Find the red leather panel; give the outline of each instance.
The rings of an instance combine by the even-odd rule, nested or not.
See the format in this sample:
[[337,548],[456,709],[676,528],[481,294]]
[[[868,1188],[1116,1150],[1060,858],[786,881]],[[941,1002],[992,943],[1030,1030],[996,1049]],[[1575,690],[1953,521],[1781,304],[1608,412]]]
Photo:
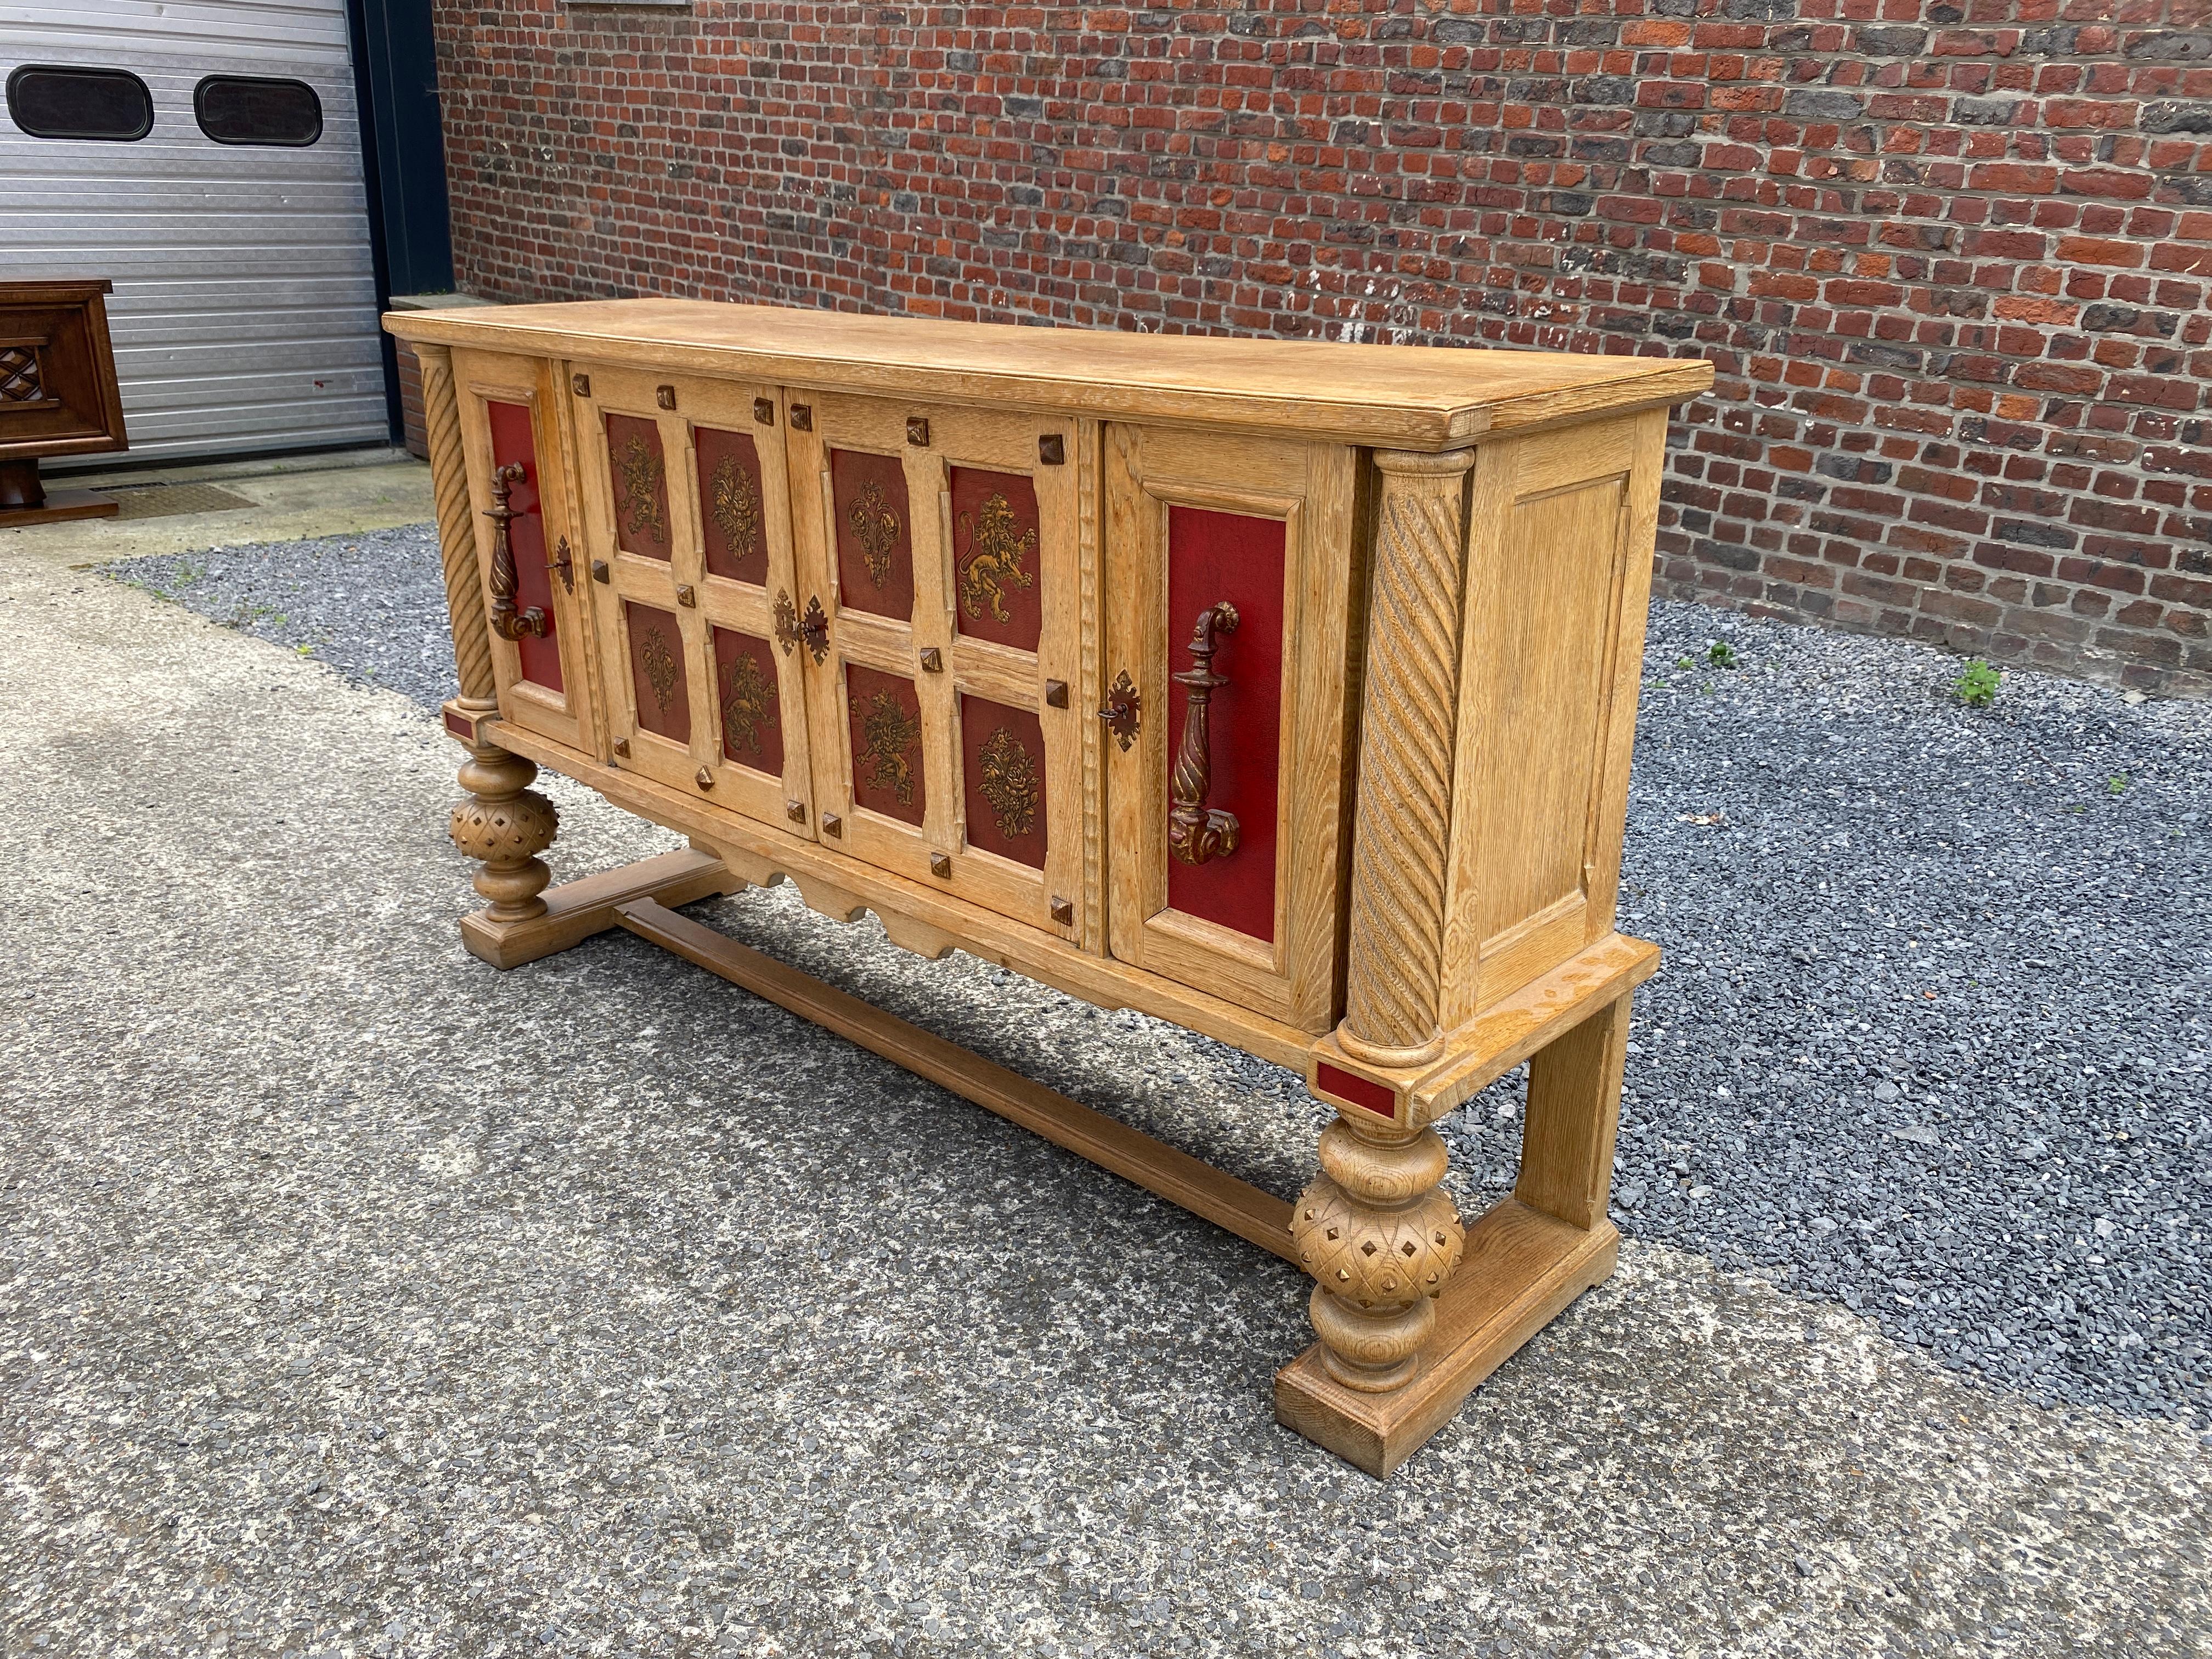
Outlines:
[[1346,1072],[1326,1062],[1316,1062],[1316,1080],[1319,1087],[1349,1102],[1387,1117],[1395,1118],[1395,1100],[1393,1092],[1386,1087]]
[[769,550],[760,464],[755,443],[750,434],[702,427],[693,429],[698,496],[706,568],[711,574],[762,586],[767,582]]
[[915,595],[910,514],[903,466],[899,456],[832,449],[830,455],[840,598],[843,605],[906,622],[911,619]]
[[[508,504],[515,514],[509,523],[509,539],[517,570],[515,601],[519,610],[540,609],[548,619],[544,636],[526,636],[517,641],[522,678],[556,691],[564,689],[547,545],[540,504],[539,474],[530,409],[526,405],[490,401],[487,407],[494,466],[519,463],[525,468],[523,479],[510,488]],[[489,535],[488,523],[478,532]]]
[[917,826],[924,823],[927,799],[921,723],[916,691],[912,679],[848,664],[846,670],[854,804]]
[[716,692],[723,754],[727,760],[778,778],[783,775],[785,759],[775,657],[769,641],[716,625],[712,630],[716,666]]
[[[1192,666],[1187,647],[1200,614],[1224,599],[1240,613],[1237,631],[1221,636],[1212,666],[1231,683],[1213,691],[1210,710],[1212,780],[1207,805],[1237,815],[1242,842],[1234,853],[1196,867],[1167,858],[1169,906],[1261,940],[1273,941],[1279,753],[1281,717],[1285,527],[1282,521],[1175,506],[1170,509],[1167,629],[1170,675]],[[1170,776],[1182,729],[1187,689],[1170,684],[1164,762]]]
[[969,845],[1042,870],[1047,846],[1045,752],[1038,715],[972,695],[959,699],[966,835]]
[[957,466],[951,469],[956,619],[959,633],[1032,653],[1037,649],[1042,627],[1039,509],[1030,477]]
[[673,612],[632,601],[624,602],[624,616],[639,725],[642,729],[687,746],[690,735],[686,650],[678,621]]
[[657,421],[610,412],[605,418],[617,545],[623,551],[665,561],[672,557],[672,542],[665,458]]

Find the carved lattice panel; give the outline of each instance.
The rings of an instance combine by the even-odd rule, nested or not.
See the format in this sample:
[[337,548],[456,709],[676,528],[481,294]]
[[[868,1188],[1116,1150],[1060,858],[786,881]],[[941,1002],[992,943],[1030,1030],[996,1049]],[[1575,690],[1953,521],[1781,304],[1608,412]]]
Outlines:
[[0,345],[0,404],[22,405],[47,402],[36,347],[25,344]]

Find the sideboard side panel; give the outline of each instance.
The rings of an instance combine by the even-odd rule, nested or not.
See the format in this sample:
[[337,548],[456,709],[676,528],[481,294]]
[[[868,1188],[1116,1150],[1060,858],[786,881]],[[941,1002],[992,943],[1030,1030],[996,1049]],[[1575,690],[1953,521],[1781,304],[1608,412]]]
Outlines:
[[1613,931],[1649,609],[1669,410],[1646,410],[1623,423],[1632,427],[1632,459],[1623,526],[1624,555],[1611,661],[1607,665],[1607,699],[1599,775],[1594,795],[1585,884],[1589,904],[1588,938],[1593,941]]
[[[1618,718],[1615,670],[1625,642],[1624,607],[1632,593],[1648,593],[1649,540],[1636,547],[1640,416],[1626,416],[1483,446],[1474,485],[1448,902],[1443,1022],[1449,1030],[1572,955],[1609,924],[1620,842],[1613,762]],[[1640,582],[1630,579],[1639,557],[1644,567]]]

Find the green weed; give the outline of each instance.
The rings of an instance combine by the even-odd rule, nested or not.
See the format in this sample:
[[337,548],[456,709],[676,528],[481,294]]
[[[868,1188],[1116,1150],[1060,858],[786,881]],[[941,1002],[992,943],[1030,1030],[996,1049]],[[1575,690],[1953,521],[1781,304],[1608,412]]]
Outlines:
[[1984,660],[1977,658],[1969,660],[1962,672],[1954,680],[1952,689],[1960,702],[1973,708],[1987,708],[1993,702],[2001,683],[2002,675]]

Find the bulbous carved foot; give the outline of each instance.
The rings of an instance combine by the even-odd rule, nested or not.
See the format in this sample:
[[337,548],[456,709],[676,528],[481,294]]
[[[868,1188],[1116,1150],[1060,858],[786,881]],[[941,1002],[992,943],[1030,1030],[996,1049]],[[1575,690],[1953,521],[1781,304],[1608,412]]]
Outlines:
[[558,828],[557,812],[550,799],[528,787],[538,773],[535,763],[494,746],[471,744],[470,759],[459,769],[459,781],[471,794],[453,808],[450,833],[456,846],[483,864],[474,880],[475,890],[489,902],[488,920],[501,923],[527,921],[545,914],[546,905],[540,895],[551,877],[548,866],[537,856],[552,843]]
[[1436,1321],[1435,1302],[1462,1256],[1465,1233],[1454,1204],[1437,1185],[1448,1165],[1444,1146],[1431,1128],[1407,1136],[1386,1126],[1355,1126],[1341,1118],[1323,1130],[1319,1146],[1322,1170],[1303,1193],[1293,1211],[1292,1237],[1300,1261],[1317,1280],[1310,1309],[1328,1374],[1349,1388],[1374,1394],[1395,1389],[1413,1379]]

